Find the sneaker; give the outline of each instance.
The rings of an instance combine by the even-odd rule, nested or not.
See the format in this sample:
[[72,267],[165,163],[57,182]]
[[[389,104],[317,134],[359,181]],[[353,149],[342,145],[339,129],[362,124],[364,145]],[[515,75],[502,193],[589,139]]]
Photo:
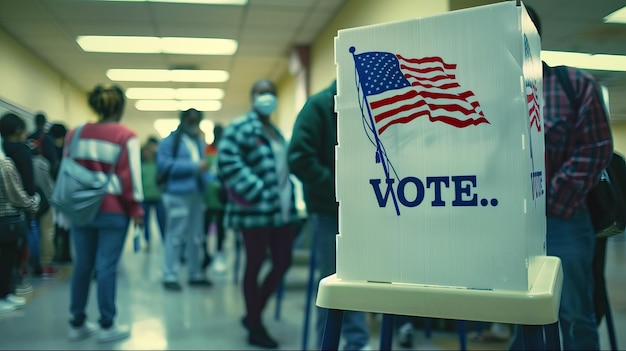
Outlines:
[[31,284],[27,283],[23,283],[21,284],[20,284],[16,287],[15,292],[16,295],[25,295],[29,294],[33,292],[33,288]]
[[98,336],[98,342],[103,343],[115,341],[127,338],[130,336],[130,328],[127,326],[115,326],[115,325],[107,329],[100,329]]
[[10,302],[5,299],[0,299],[0,314],[8,313],[16,310],[17,308],[14,304]]
[[45,275],[55,275],[58,273],[58,269],[52,266],[48,265],[43,267],[42,268],[42,274]]
[[51,266],[46,266],[34,270],[32,274],[34,278],[46,279],[50,279],[55,278],[56,274],[59,273],[57,269]]
[[82,326],[76,327],[70,326],[68,333],[68,337],[70,341],[77,341],[82,340],[91,336],[98,332],[98,327],[94,324],[89,322],[85,322]]
[[503,340],[508,340],[511,336],[511,331],[509,326],[505,324],[499,323],[492,323],[491,326],[490,331],[493,336],[498,339]]
[[218,253],[213,264],[213,271],[217,273],[223,273],[225,272],[227,268],[226,261],[225,257],[223,253]]
[[4,300],[15,305],[16,307],[17,308],[22,307],[26,305],[26,300],[24,297],[20,297],[12,294],[10,294],[6,296]]
[[413,342],[414,328],[412,324],[410,323],[404,323],[400,328],[398,332],[398,343],[401,347],[406,348],[412,348],[413,346]]

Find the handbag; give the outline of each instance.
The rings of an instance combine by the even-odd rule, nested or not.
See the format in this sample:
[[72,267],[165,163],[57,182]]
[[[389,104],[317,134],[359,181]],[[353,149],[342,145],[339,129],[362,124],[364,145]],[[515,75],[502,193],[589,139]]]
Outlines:
[[62,159],[60,169],[52,195],[49,201],[54,207],[67,216],[73,225],[82,226],[90,224],[99,212],[102,203],[107,193],[107,187],[119,159],[113,164],[106,175],[101,172],[94,172],[84,167],[75,161],[74,156],[80,134],[84,125],[82,125],[76,128],[68,147],[68,156]]
[[8,242],[17,240],[23,237],[27,233],[28,225],[25,214],[23,212],[18,215],[12,216],[6,216],[0,217],[0,242]]

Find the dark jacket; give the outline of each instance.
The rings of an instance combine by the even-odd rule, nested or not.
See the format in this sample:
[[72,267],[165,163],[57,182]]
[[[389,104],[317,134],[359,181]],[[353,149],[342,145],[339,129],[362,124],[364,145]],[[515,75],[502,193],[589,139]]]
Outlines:
[[39,130],[37,130],[28,137],[28,139],[34,142],[37,149],[38,153],[44,157],[49,161],[50,167],[50,172],[54,179],[57,176],[60,162],[60,158],[58,156],[55,143],[51,136],[44,132]]
[[308,213],[320,213],[337,215],[338,206],[335,195],[335,146],[337,142],[337,119],[334,110],[334,97],[336,93],[336,80],[328,88],[310,97],[298,115],[295,123],[289,150],[289,165],[291,172],[297,176],[303,184],[305,201]]
[[23,142],[10,142],[5,140],[3,143],[3,148],[7,157],[12,159],[21,178],[24,188],[28,195],[33,196],[36,192],[34,176],[32,153],[31,149]]

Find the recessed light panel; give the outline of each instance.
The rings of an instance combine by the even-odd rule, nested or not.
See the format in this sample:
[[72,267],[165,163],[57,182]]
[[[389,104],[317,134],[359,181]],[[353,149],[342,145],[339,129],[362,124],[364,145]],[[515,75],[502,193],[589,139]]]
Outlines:
[[211,100],[138,100],[135,104],[135,109],[142,111],[183,111],[190,108],[194,108],[200,111],[217,111],[221,109],[222,105],[221,101]]
[[221,70],[175,70],[153,69],[109,69],[106,73],[107,77],[113,81],[133,81],[156,82],[226,82],[229,78],[229,72]]
[[597,54],[570,52],[547,51],[541,50],[541,59],[551,66],[564,65],[585,69],[594,70],[619,71],[626,71],[626,56],[619,55]]
[[77,36],[76,41],[84,52],[121,53],[162,54],[208,55],[233,55],[237,50],[238,45],[237,40],[217,38],[198,38],[176,37],[158,37],[136,36]]
[[128,88],[126,91],[126,97],[129,99],[157,99],[166,100],[170,99],[183,100],[221,100],[224,96],[224,92],[222,89],[214,88],[180,88],[176,89],[172,88]]

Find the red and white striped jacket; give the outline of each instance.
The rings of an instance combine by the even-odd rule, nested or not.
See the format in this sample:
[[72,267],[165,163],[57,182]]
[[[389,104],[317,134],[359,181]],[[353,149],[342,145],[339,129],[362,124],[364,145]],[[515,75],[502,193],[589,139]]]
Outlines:
[[[83,127],[80,137],[72,151],[74,160],[90,170],[107,174],[112,166],[116,164],[115,169],[108,186],[108,193],[105,197],[101,207],[100,213],[124,214],[130,217],[143,217],[143,210],[141,204],[143,200],[140,154],[140,143],[135,133],[120,123],[98,123],[94,124],[87,124]],[[71,130],[66,137],[66,146],[63,157],[67,157],[69,152],[68,148],[75,130]]]

